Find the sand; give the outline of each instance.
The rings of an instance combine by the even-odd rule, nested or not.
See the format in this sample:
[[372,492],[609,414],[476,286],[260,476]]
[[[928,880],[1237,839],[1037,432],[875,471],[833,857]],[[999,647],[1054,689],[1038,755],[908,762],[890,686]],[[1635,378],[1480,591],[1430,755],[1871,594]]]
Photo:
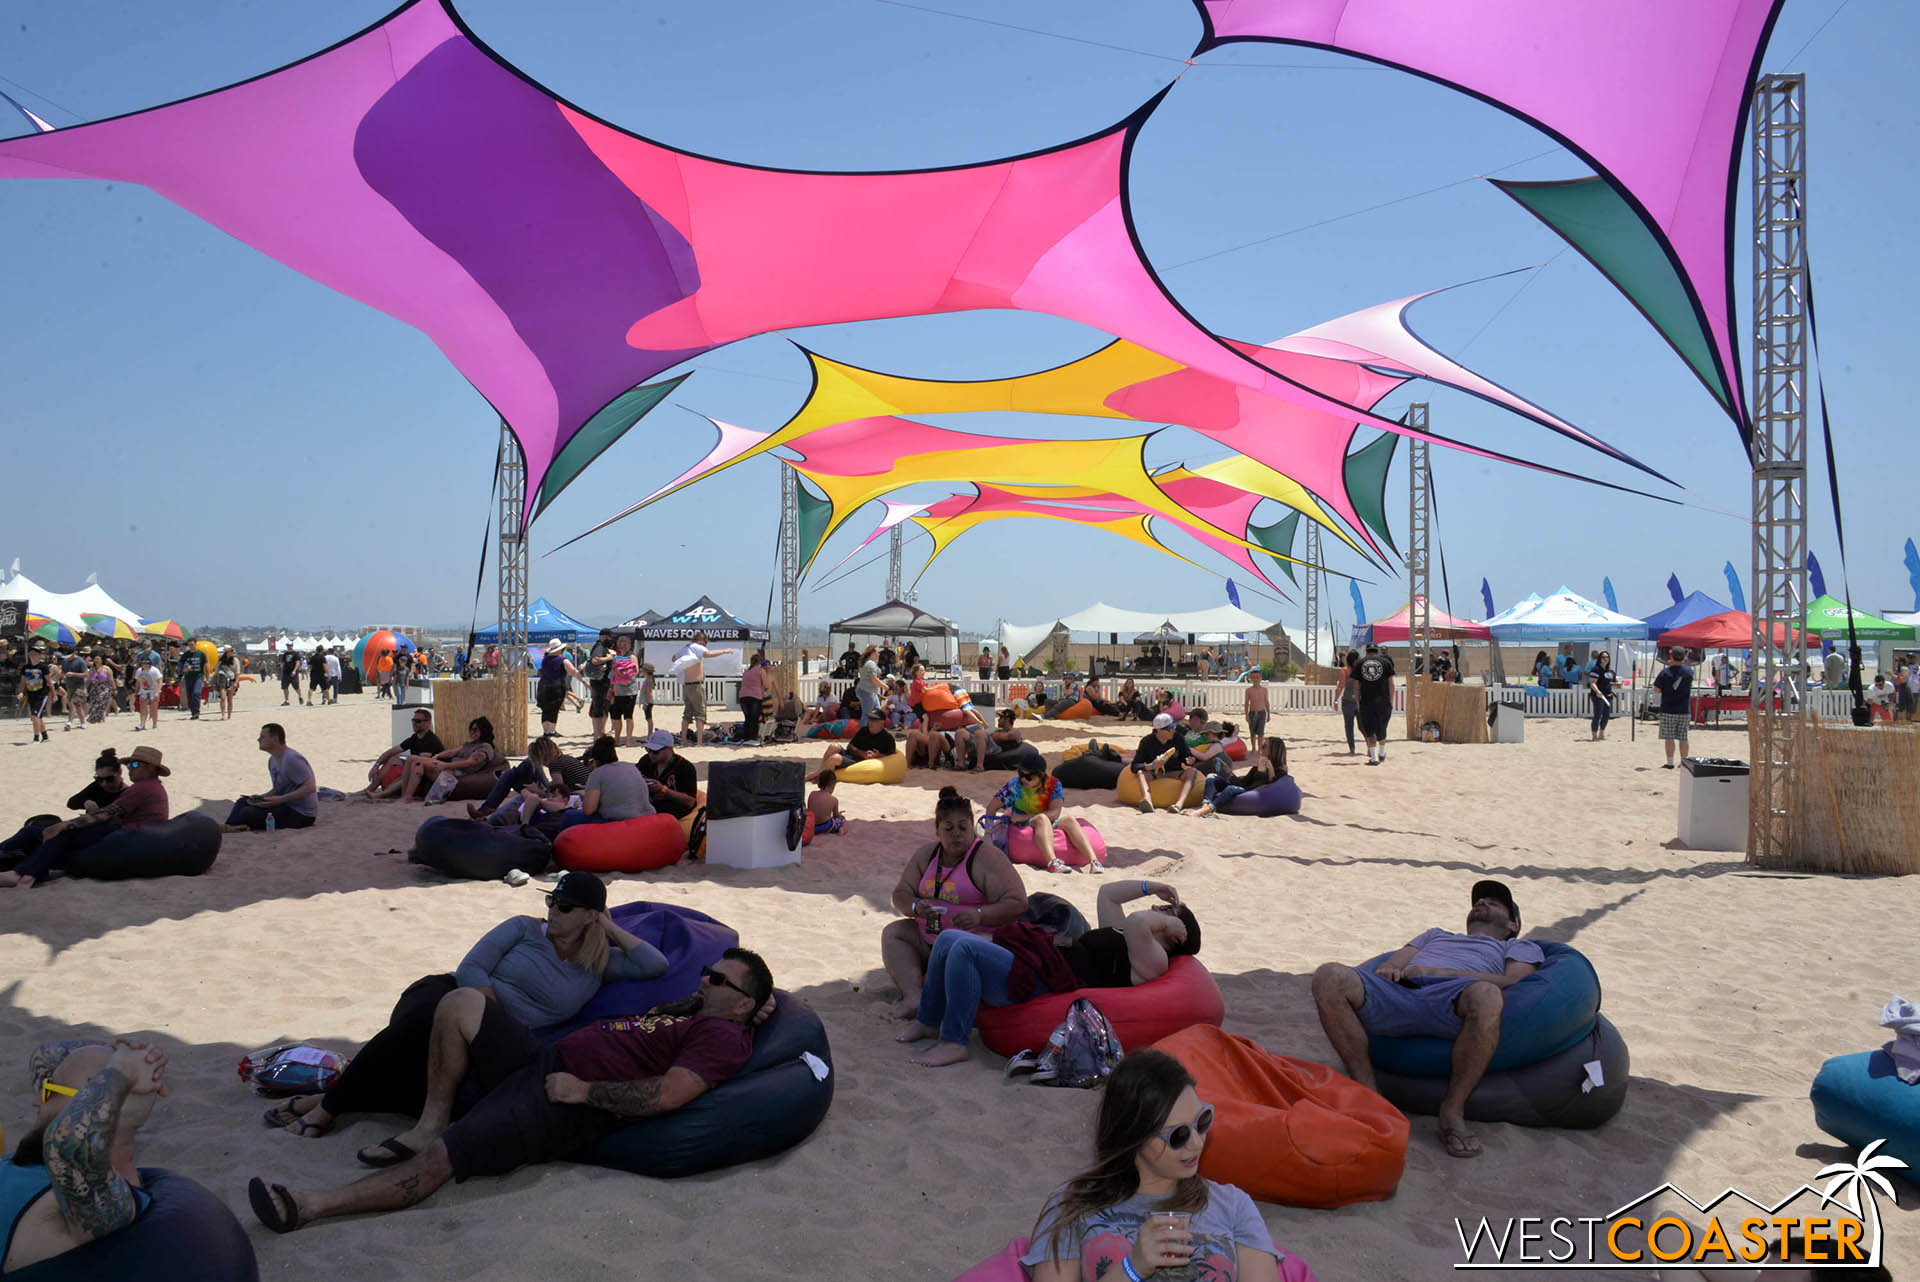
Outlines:
[[[991,791],[985,777],[915,772],[904,787],[841,787],[849,832],[817,841],[801,865],[756,873],[689,865],[613,881],[612,900],[683,903],[728,921],[827,1022],[840,1081],[832,1113],[810,1141],[779,1159],[672,1183],[563,1163],[444,1189],[422,1207],[275,1236],[254,1223],[243,1190],[252,1173],[294,1185],[344,1182],[361,1174],[352,1151],[398,1129],[391,1119],[363,1119],[312,1142],[262,1127],[262,1101],[233,1074],[245,1052],[290,1039],[350,1049],[380,1027],[396,994],[418,975],[448,970],[483,931],[515,912],[540,912],[540,886],[441,881],[403,859],[421,807],[327,802],[314,830],[229,837],[209,876],[113,884],[66,880],[30,892],[0,891],[0,1116],[15,1135],[30,1114],[20,1067],[36,1042],[61,1035],[149,1032],[170,1048],[172,1091],[142,1135],[141,1161],[183,1171],[217,1191],[250,1227],[265,1278],[876,1277],[946,1280],[1027,1230],[1050,1188],[1084,1163],[1095,1094],[1005,1084],[990,1053],[937,1073],[908,1067],[882,1007],[894,996],[877,956],[889,892],[913,846],[931,833],[932,789],[955,780],[978,801]],[[1206,923],[1205,958],[1226,995],[1228,1029],[1280,1052],[1333,1064],[1307,992],[1319,962],[1363,959],[1435,924],[1459,929],[1475,877],[1508,879],[1532,934],[1581,947],[1605,982],[1605,1010],[1631,1044],[1634,1079],[1623,1113],[1594,1133],[1480,1126],[1486,1154],[1471,1163],[1446,1157],[1428,1119],[1416,1119],[1404,1177],[1391,1200],[1328,1212],[1262,1205],[1275,1242],[1305,1257],[1327,1282],[1454,1277],[1456,1216],[1599,1215],[1668,1179],[1708,1196],[1730,1184],[1779,1196],[1848,1153],[1814,1128],[1806,1088],[1825,1057],[1880,1045],[1877,1012],[1891,992],[1917,990],[1910,954],[1920,881],[1756,875],[1735,855],[1691,852],[1675,842],[1677,779],[1647,735],[1592,744],[1574,721],[1529,720],[1524,746],[1395,746],[1385,769],[1348,756],[1333,715],[1278,716],[1307,799],[1302,818],[1202,820],[1075,804],[1105,831],[1116,874],[1172,880]],[[357,696],[328,708],[285,708],[250,686],[232,723],[165,712],[159,731],[134,735],[131,716],[31,745],[24,720],[0,727],[5,830],[80,788],[98,749],[150,743],[165,751],[174,806],[222,815],[234,796],[266,787],[258,723],[278,719],[327,784],[351,790],[388,739],[388,705]],[[1895,1276],[1920,1268],[1916,1185],[1900,1182],[1902,1207],[1881,1202]],[[1026,870],[1028,887],[1066,895],[1091,913],[1098,880]],[[1743,734],[1700,734],[1696,752],[1744,756]],[[1138,733],[1086,724],[1037,732],[1053,748],[1076,736]],[[577,749],[587,723],[569,713],[565,738]]]

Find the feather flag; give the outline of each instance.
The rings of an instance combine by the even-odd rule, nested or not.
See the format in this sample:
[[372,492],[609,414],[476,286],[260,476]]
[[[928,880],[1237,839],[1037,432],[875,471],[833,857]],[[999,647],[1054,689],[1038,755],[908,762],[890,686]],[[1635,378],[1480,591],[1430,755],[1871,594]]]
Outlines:
[[1235,582],[1229,577],[1226,581],[1226,596],[1231,605],[1237,608],[1242,606]]
[[1725,563],[1724,570],[1733,609],[1740,612],[1745,612],[1747,608],[1744,595],[1737,572],[1731,561]]
[[1603,577],[1603,594],[1608,609],[1618,614],[1619,610],[1614,587],[1611,582],[1610,577]]
[[1670,575],[1666,585],[1675,604],[1680,603],[1684,598],[1684,594],[1676,573]]
[[1356,627],[1361,627],[1367,625],[1368,619],[1357,581],[1350,579],[1349,584],[1352,602],[1355,613]]
[[1810,550],[1807,556],[1807,567],[1812,595],[1816,598],[1827,594],[1826,586],[1823,573],[1816,556]]
[[1493,596],[1488,580],[1483,577],[1481,592],[1486,613],[1485,617],[1490,618],[1496,613]]
[[1904,563],[1909,573],[1910,582],[1915,594],[1914,607],[1916,611],[1920,611],[1920,549],[1916,549],[1915,541],[1911,537],[1905,542],[1904,555]]

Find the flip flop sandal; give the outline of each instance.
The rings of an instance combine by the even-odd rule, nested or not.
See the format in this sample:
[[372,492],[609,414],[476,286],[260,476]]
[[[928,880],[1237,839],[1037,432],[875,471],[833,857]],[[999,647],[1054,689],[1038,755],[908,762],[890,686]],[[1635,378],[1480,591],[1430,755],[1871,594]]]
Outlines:
[[323,1136],[331,1131],[333,1123],[320,1124],[305,1121],[306,1113],[295,1112],[292,1106],[301,1100],[312,1098],[317,1100],[318,1096],[296,1096],[272,1107],[261,1115],[265,1124],[276,1129],[286,1129],[297,1123],[300,1127],[296,1134],[303,1138]]
[[378,1154],[380,1150],[385,1150],[385,1154],[369,1157],[369,1150],[362,1150],[356,1154],[356,1158],[364,1165],[377,1169],[383,1169],[397,1165],[412,1159],[418,1154],[396,1137],[390,1137],[371,1148]]
[[1442,1129],[1440,1134],[1445,1150],[1449,1156],[1462,1159],[1476,1158],[1481,1154],[1482,1148],[1476,1136],[1453,1129]]
[[[278,1184],[269,1185],[257,1176],[249,1181],[248,1194],[251,1207],[262,1224],[279,1234],[290,1233],[299,1227],[297,1205],[286,1188]],[[284,1200],[286,1210],[282,1211],[281,1204]]]

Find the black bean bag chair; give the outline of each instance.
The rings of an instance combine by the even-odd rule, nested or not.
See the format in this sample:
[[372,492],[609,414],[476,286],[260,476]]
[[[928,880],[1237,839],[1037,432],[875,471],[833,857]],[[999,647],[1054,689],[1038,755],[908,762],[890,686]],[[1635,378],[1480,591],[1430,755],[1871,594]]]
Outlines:
[[[581,1161],[659,1178],[696,1174],[773,1156],[802,1142],[824,1120],[834,1093],[831,1053],[823,1023],[802,1000],[779,990],[775,1015],[755,1033],[753,1053],[742,1073],[667,1115],[635,1121],[604,1137],[580,1157]],[[821,1064],[821,1077],[802,1055],[810,1054]]]
[[[1464,1111],[1470,1120],[1586,1130],[1603,1124],[1622,1108],[1629,1083],[1630,1056],[1620,1032],[1603,1016],[1598,1016],[1589,1032],[1576,1043],[1542,1060],[1507,1070],[1488,1073],[1469,1097]],[[1401,1075],[1375,1066],[1377,1091],[1407,1113],[1435,1114],[1447,1090],[1446,1078]],[[1589,1090],[1586,1063],[1599,1061],[1602,1083]]]
[[253,1245],[238,1220],[222,1201],[192,1179],[164,1169],[142,1167],[139,1176],[152,1202],[131,1226],[46,1260],[5,1274],[7,1282],[223,1282],[258,1282],[259,1274]]
[[1009,771],[1017,768],[1028,750],[1025,744],[1013,748],[989,752],[984,759],[984,768],[990,771]]
[[552,860],[552,842],[537,829],[494,826],[482,821],[449,817],[437,817],[426,820],[418,829],[408,859],[452,877],[494,881],[516,868],[535,876],[545,871]]
[[157,824],[114,831],[91,846],[68,857],[63,868],[68,876],[105,880],[203,875],[216,860],[223,837],[220,823],[203,813],[188,812]]
[[1124,763],[1104,760],[1089,754],[1062,761],[1052,772],[1063,788],[1072,789],[1113,791],[1124,769]]

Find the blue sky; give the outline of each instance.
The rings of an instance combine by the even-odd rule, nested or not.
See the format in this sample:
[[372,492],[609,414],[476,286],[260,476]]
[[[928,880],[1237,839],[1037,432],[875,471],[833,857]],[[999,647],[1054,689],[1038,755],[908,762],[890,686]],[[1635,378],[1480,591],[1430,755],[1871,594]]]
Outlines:
[[[1747,578],[1748,471],[1732,425],[1635,311],[1584,262],[1476,175],[1551,180],[1584,172],[1551,140],[1481,103],[1411,77],[1311,51],[1242,45],[1183,64],[1200,28],[1185,0],[828,0],[632,6],[605,0],[465,0],[460,12],[493,47],[561,94],[635,131],[700,152],[774,166],[863,169],[963,163],[1044,146],[1104,128],[1178,76],[1135,150],[1132,203],[1147,254],[1188,309],[1220,334],[1265,341],[1369,304],[1518,267],[1545,266],[1450,293],[1413,314],[1428,342],[1680,480],[1679,508],[1436,450],[1437,524],[1458,613],[1475,613],[1482,575],[1500,604],[1565,583],[1594,598],[1609,575],[1630,614],[1662,607],[1667,574],[1724,599],[1727,559]],[[498,430],[487,405],[422,335],[281,266],[142,189],[91,182],[0,183],[8,283],[0,304],[0,430],[15,464],[0,552],[52,590],[73,590],[89,572],[135,608],[192,621],[331,626],[467,619]],[[1872,610],[1913,606],[1899,547],[1920,529],[1908,386],[1920,121],[1910,94],[1917,17],[1905,0],[1791,0],[1763,66],[1809,74],[1811,236],[1857,603]],[[771,460],[738,468],[549,557],[539,555],[646,493],[704,453],[711,434],[694,410],[759,429],[777,427],[803,396],[803,363],[779,336],[721,348],[534,526],[532,588],[578,616],[673,609],[704,592],[755,619],[768,607],[779,478]],[[12,0],[0,5],[0,87],[58,126],[134,110],[259,74],[332,43],[387,13],[386,2]],[[1016,521],[967,535],[920,579],[919,603],[972,629],[1049,618],[1100,599],[1137,609],[1199,609],[1223,600],[1222,579],[1093,531]],[[809,346],[860,365],[937,377],[1003,377],[1088,352],[1104,337],[1070,322],[1006,312],[812,329]],[[1382,408],[1428,399],[1436,431],[1628,485],[1637,474],[1470,398],[1416,382]],[[883,560],[834,583],[819,575],[801,591],[802,622],[819,625],[880,600]],[[982,414],[936,420],[966,430],[1113,436],[1115,423]],[[1840,560],[1823,485],[1814,487],[1814,547],[1838,591]],[[1176,430],[1155,438],[1153,464],[1217,457],[1201,436]],[[1364,574],[1369,613],[1386,614],[1404,585],[1336,555],[1331,566]],[[824,568],[872,526],[863,513],[828,547]],[[1298,624],[1301,609],[1246,593],[1248,607]],[[1405,528],[1404,472],[1395,466],[1388,511]],[[1225,575],[1233,569],[1174,534],[1167,542]],[[1333,613],[1352,612],[1336,580]]]

